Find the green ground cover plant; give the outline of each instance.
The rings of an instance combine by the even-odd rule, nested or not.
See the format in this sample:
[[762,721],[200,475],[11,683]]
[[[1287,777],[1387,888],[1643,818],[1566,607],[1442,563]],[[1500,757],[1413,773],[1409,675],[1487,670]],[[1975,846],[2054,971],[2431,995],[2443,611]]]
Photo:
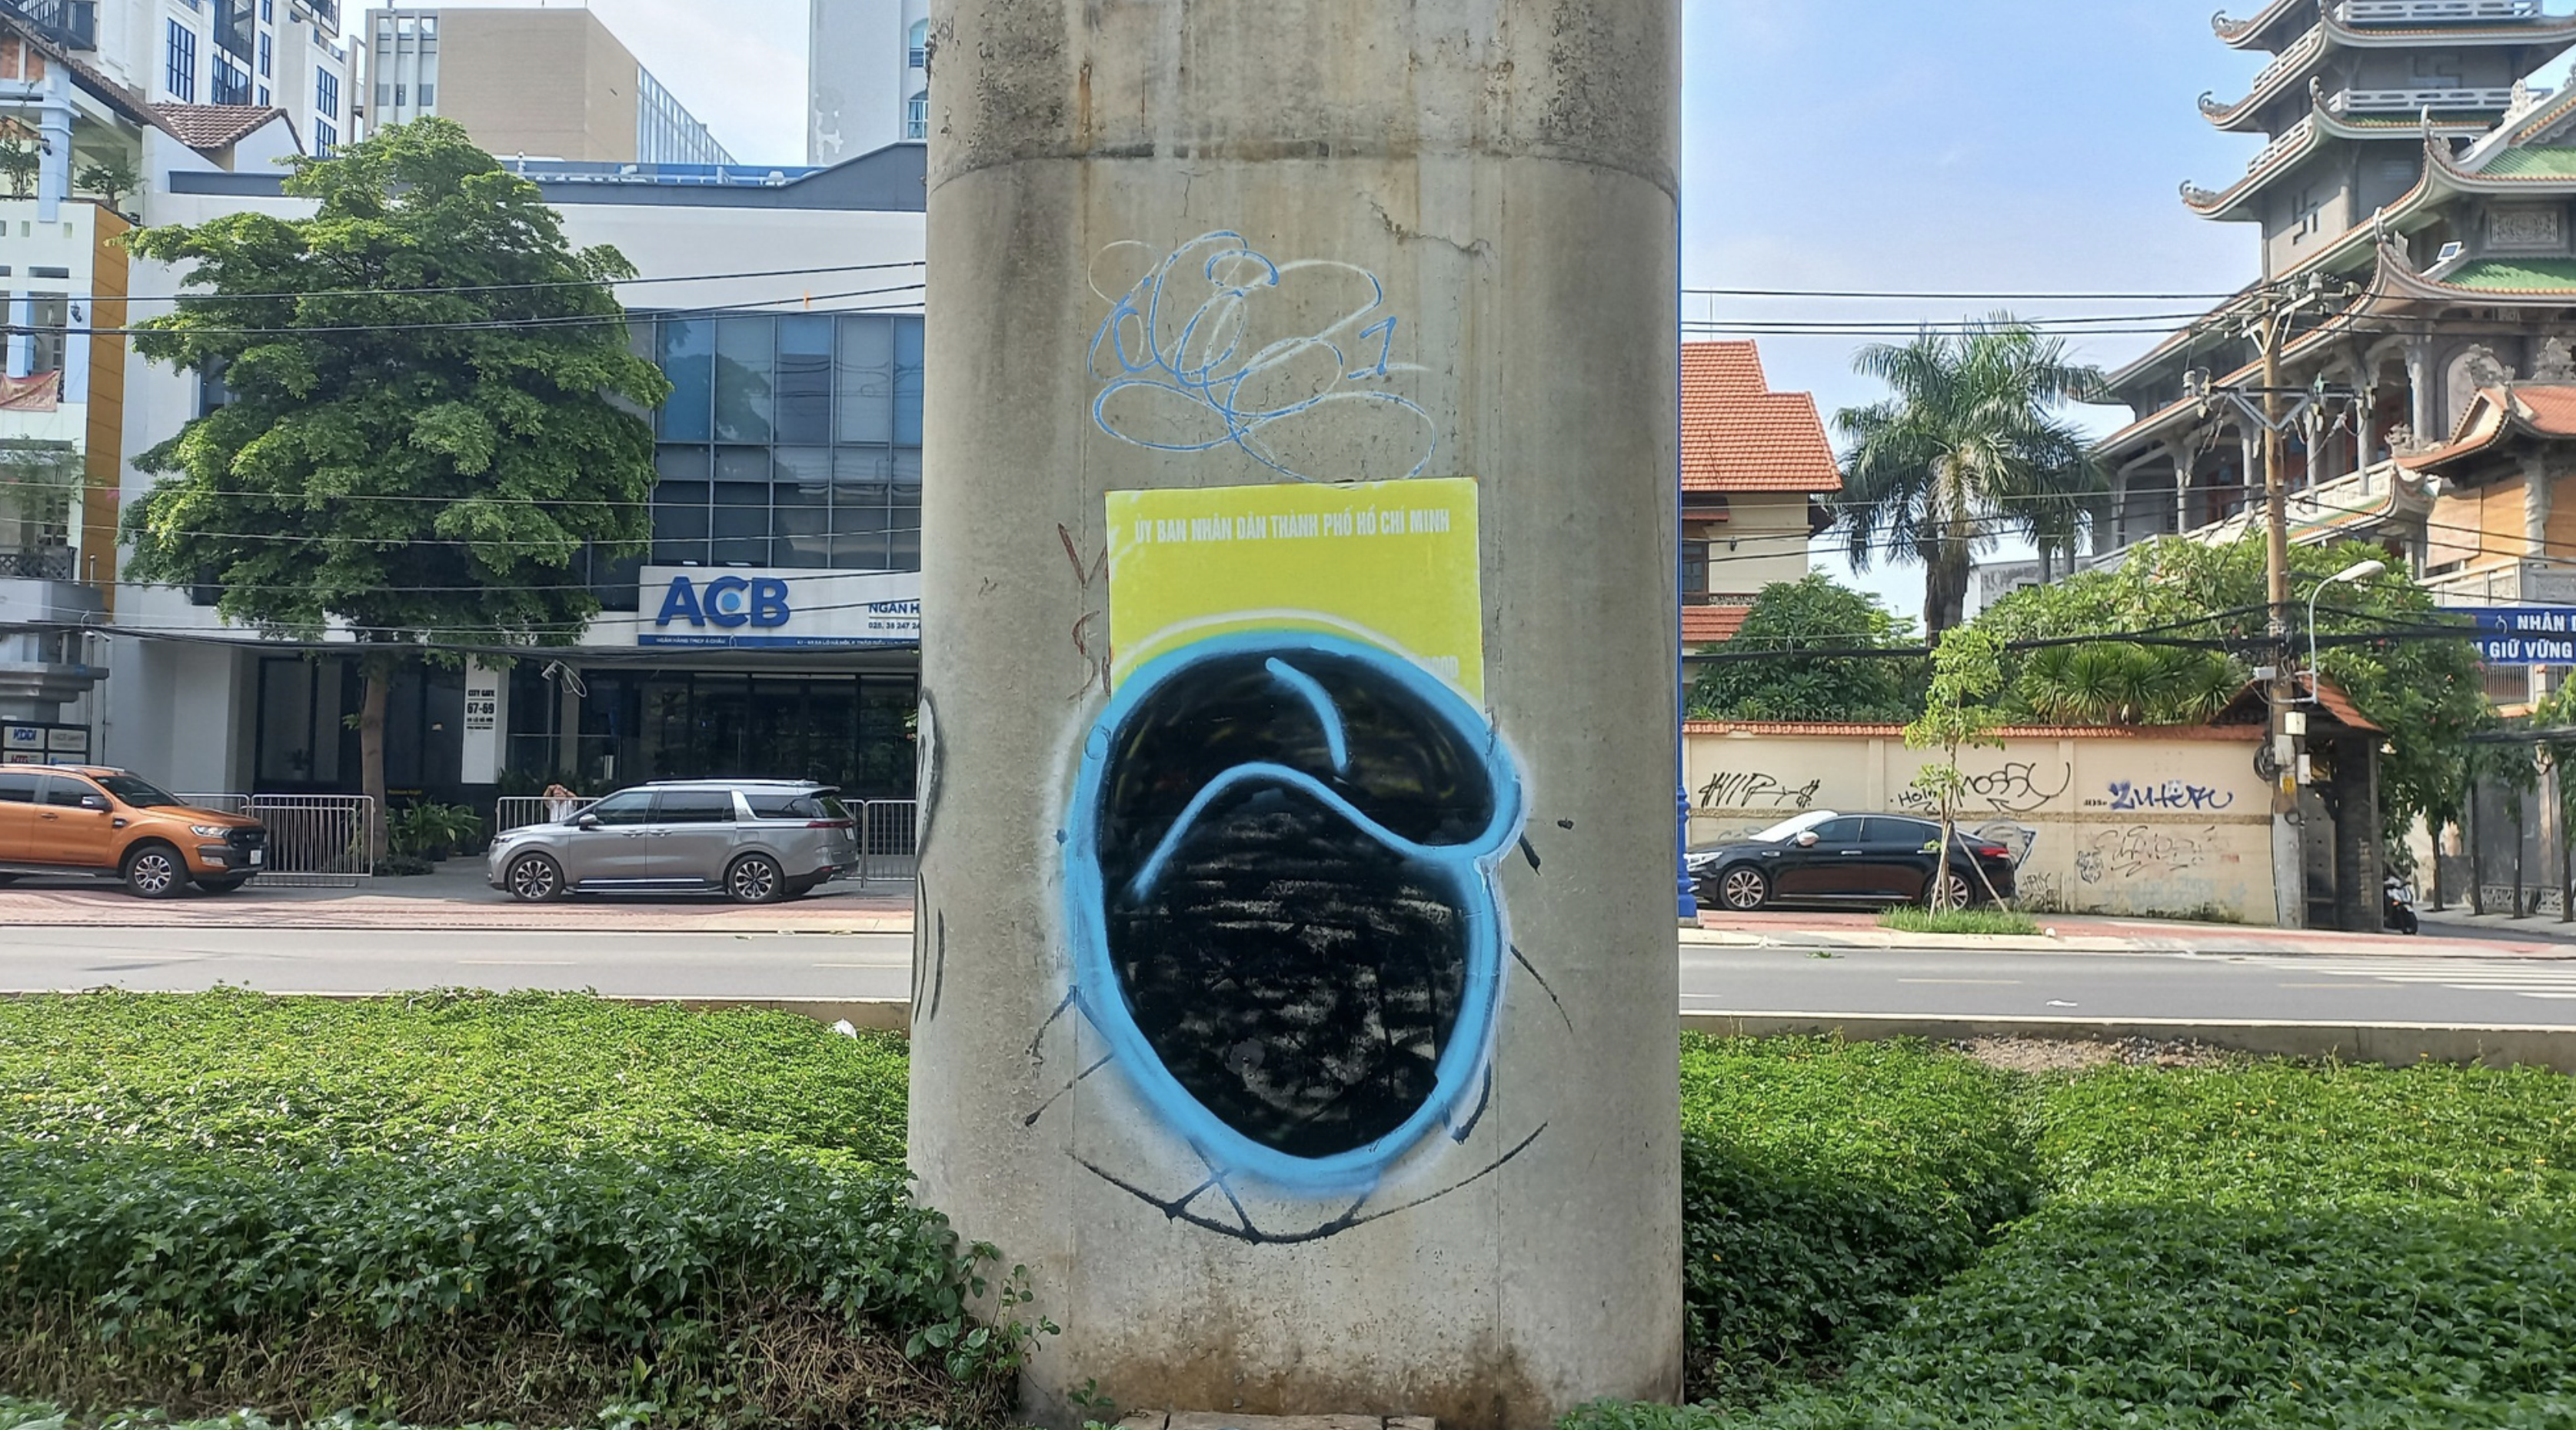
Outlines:
[[[1852,1430],[1864,1427],[2213,1430],[2576,1425],[2576,1082],[2548,1073],[2265,1065],[2211,1069],[2124,1068],[2022,1079],[1996,1102],[1961,1102],[1945,1054],[1823,1049],[1802,1056],[1889,1130],[1857,1148],[1848,1123],[1796,1131],[1817,1108],[1745,1072],[1766,1057],[1759,1046],[1686,1056],[1696,1076],[1718,1070],[1738,1083],[1742,1107],[1764,1117],[1766,1144],[1813,1143],[1775,1155],[1774,1166],[1826,1155],[1898,1173],[1927,1166],[1914,1119],[1935,1105],[1999,1118],[2021,1136],[1994,1134],[1994,1184],[2029,1187],[2026,1208],[1991,1222],[1989,1243],[1896,1306],[1873,1300],[1780,1358],[1808,1375],[1748,1378],[1696,1359],[1698,1408],[1598,1406],[1569,1422],[1579,1430]],[[1927,1060],[1899,1082],[1854,1082],[1847,1059],[1864,1068],[1891,1057]],[[1816,1242],[1818,1256],[1852,1243],[1847,1234]],[[1706,1357],[1741,1353],[1721,1342],[1694,1347]],[[1949,1134],[1970,1141],[1980,1123],[1959,1121]],[[1695,1303],[1712,1288],[1693,1276]]]
[[[937,1214],[914,1205],[900,1164],[906,1067],[899,1040],[845,1037],[795,1016],[628,1008],[580,997],[443,995],[358,1005],[228,994],[181,998],[115,995],[0,1003],[0,1323],[0,1388],[92,1413],[137,1404],[202,1415],[247,1405],[296,1419],[346,1409],[414,1423],[596,1424],[606,1407],[647,1405],[658,1423],[985,1424],[1000,1417],[1029,1332],[1008,1318],[1016,1296],[989,1248],[962,1246]],[[979,1324],[967,1309],[984,1291],[998,1290],[1005,1320]]]
[[2039,924],[2029,915],[2008,910],[1988,909],[1951,910],[1937,913],[1912,906],[1901,906],[1885,911],[1880,920],[1880,927],[1894,931],[1919,934],[2006,936],[2037,936],[2041,931]]

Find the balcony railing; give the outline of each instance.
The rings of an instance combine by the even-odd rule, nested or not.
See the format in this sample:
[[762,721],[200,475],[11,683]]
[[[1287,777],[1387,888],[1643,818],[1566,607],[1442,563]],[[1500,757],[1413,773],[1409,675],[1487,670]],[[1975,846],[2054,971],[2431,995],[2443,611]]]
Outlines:
[[2541,0],[2344,0],[2337,10],[2338,20],[2350,25],[2414,25],[2440,23],[2512,21],[2539,18],[2543,13]]
[[2515,100],[2515,89],[2508,87],[2431,87],[2342,91],[2328,98],[2328,109],[2340,115],[2387,114],[2412,115],[2427,111],[2446,113],[2476,113],[2499,112],[2511,109]]
[[0,579],[11,579],[68,582],[75,580],[77,570],[76,553],[68,546],[24,551],[0,551]]
[[73,51],[94,51],[97,47],[96,0],[0,0],[0,13],[29,24],[44,38]]

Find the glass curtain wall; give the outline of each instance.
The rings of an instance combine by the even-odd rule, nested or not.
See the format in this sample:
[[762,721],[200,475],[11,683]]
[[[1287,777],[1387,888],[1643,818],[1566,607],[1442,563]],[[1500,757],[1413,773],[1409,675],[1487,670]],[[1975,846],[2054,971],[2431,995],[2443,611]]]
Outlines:
[[635,329],[673,385],[672,397],[656,415],[658,477],[653,514],[652,564],[883,572],[919,570],[923,319],[897,315],[749,314],[656,317],[638,314]]
[[855,798],[911,798],[914,786],[913,722],[918,682],[909,674],[814,674],[595,669],[587,671],[575,729],[562,728],[560,692],[533,672],[514,675],[509,747],[512,770],[524,782],[562,780],[587,796],[653,780],[707,778],[808,779],[840,788]]

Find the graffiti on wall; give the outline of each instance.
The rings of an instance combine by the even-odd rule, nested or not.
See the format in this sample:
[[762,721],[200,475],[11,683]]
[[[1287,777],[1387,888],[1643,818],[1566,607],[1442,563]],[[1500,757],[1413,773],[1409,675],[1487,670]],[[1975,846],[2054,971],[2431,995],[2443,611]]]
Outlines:
[[1823,786],[1821,778],[1800,783],[1789,783],[1772,774],[1753,771],[1721,771],[1711,776],[1697,793],[1701,810],[1726,811],[1742,810],[1796,812],[1812,808]]
[[2109,880],[2161,879],[2204,868],[2213,861],[2218,833],[2215,827],[2199,830],[2143,825],[2122,829],[2107,829],[2095,835],[2077,855],[2077,874],[2084,883],[2097,885]]
[[[1098,1036],[1073,1084],[1113,1068],[1156,1147],[1187,1150],[1188,1170],[1139,1154],[1139,1166],[1083,1165],[1178,1220],[1240,1240],[1315,1240],[1452,1190],[1515,1156],[1537,1137],[1472,1155],[1465,1172],[1410,1174],[1469,1144],[1485,1121],[1508,973],[1530,967],[1510,942],[1498,870],[1523,840],[1524,799],[1518,769],[1485,711],[1474,482],[1420,481],[1350,489],[1303,485],[1118,493],[1108,503],[1114,693],[1084,734],[1061,844],[1070,979],[1064,1008]],[[1367,1210],[1400,1172],[1410,1203]]]
[[[2038,762],[2014,761],[1993,770],[1967,774],[1960,806],[2007,814],[2031,814],[2065,795],[2075,782],[2072,767],[2061,763],[2053,769],[2044,769]],[[1936,801],[1923,791],[1909,788],[1897,796],[1900,807],[1909,811],[1928,814],[1936,812]]]
[[1422,367],[1401,360],[1409,337],[1403,317],[1388,310],[1383,283],[1367,270],[1341,261],[1273,259],[1233,232],[1212,232],[1163,254],[1142,243],[1113,244],[1094,263],[1093,286],[1113,304],[1091,344],[1092,420],[1104,435],[1135,446],[1173,453],[1209,453],[1232,449],[1282,476],[1306,482],[1416,478],[1428,471],[1438,446],[1438,424],[1394,385]]
[[2156,782],[2111,781],[2108,785],[2108,799],[2089,803],[2090,807],[2106,808],[2115,813],[2215,813],[2231,809],[2238,802],[2235,791],[2174,780]]

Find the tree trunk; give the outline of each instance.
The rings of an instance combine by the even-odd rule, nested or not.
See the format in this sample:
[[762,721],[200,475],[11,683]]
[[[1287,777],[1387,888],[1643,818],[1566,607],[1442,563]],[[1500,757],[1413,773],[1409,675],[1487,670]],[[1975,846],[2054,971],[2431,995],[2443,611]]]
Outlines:
[[1971,571],[1971,549],[1965,541],[1943,540],[1938,546],[1936,559],[1927,567],[1927,591],[1925,617],[1927,639],[1937,645],[1941,634],[1965,624],[1964,610]]
[[368,657],[362,664],[363,694],[359,728],[361,739],[362,789],[370,802],[367,837],[371,860],[380,866],[387,856],[387,788],[384,741],[386,717],[394,671],[389,657]]

